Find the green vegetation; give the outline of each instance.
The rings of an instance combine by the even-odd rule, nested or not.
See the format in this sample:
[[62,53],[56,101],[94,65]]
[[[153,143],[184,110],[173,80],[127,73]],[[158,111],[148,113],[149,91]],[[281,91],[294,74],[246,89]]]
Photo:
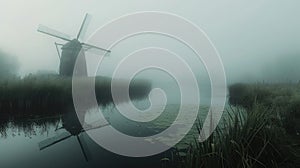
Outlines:
[[[216,167],[233,168],[244,167],[248,168],[253,167],[300,167],[300,162],[299,118],[300,104],[300,86],[297,84],[234,84],[229,87],[229,97],[230,109],[228,109],[223,117],[223,121],[217,128],[209,139],[201,143],[196,140],[186,150],[184,155],[178,152],[179,159],[178,163],[179,167],[197,168],[202,167]],[[198,122],[198,134],[202,125],[201,122]]]
[[[64,108],[73,103],[72,98],[72,82],[71,78],[60,77],[55,75],[42,76],[30,75],[21,79],[19,78],[13,78],[6,80],[0,82],[0,114],[9,113],[14,113],[14,115],[18,115],[20,113],[27,113],[30,115],[37,114],[43,116],[47,115],[49,112],[58,111],[62,111]],[[96,96],[98,103],[104,105],[112,103],[111,89],[110,87],[111,79],[106,77],[97,77],[95,81],[95,88]],[[130,85],[130,94],[132,99],[139,99],[147,96],[151,88],[151,84],[145,80],[137,80]],[[119,80],[119,83],[121,86],[124,80]]]
[[235,106],[241,106],[245,108],[251,108],[255,103],[262,104],[265,106],[278,106],[282,107],[287,105],[289,101],[290,100],[299,95],[300,95],[300,85],[298,84],[265,84],[261,83],[253,84],[245,84],[240,83],[232,85],[229,88],[229,103]]
[[259,104],[265,107],[273,108],[277,116],[282,120],[287,132],[294,134],[300,133],[299,120],[300,122],[300,84],[234,84],[229,87],[229,103],[235,106],[243,107],[247,109],[251,109],[255,104]]
[[[209,139],[202,143],[195,141],[187,150],[185,157],[181,157],[181,167],[197,168],[204,167],[224,167],[228,168],[251,167],[294,167],[295,165],[294,161],[296,158],[295,152],[292,148],[288,139],[285,139],[286,135],[284,130],[281,125],[279,120],[276,120],[272,109],[269,109],[262,106],[256,106],[249,110],[244,110],[240,108],[233,108],[227,111],[228,118],[224,119],[223,124],[218,127],[214,132],[214,133]],[[201,124],[197,126],[200,128]]]
[[[8,79],[0,81],[0,136],[5,137],[7,136],[7,131],[9,128],[13,128],[17,134],[23,133],[29,137],[36,134],[36,128],[40,128],[41,133],[47,132],[52,125],[56,125],[60,120],[62,114],[69,111],[73,104],[72,95],[72,79],[55,75],[29,75],[23,78],[11,77]],[[111,79],[106,77],[97,77],[95,80],[95,87],[96,97],[99,105],[104,106],[108,105],[112,103],[112,98],[110,85],[111,83]],[[151,88],[151,82],[144,80],[135,80],[130,85],[130,95],[131,99],[141,99],[148,95]],[[124,80],[119,80],[118,84],[123,85]],[[83,82],[87,80],[84,79]]]

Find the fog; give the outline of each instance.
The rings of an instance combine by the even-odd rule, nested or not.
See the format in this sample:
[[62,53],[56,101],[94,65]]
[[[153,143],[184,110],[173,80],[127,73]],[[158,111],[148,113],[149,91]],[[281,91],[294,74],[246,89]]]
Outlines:
[[15,56],[7,55],[9,54],[2,52],[0,49],[0,80],[4,80],[10,77],[17,75],[19,66],[17,58]]
[[[174,13],[183,17],[194,23],[204,30],[217,49],[224,64],[228,83],[243,81],[247,82],[252,81],[296,81],[300,80],[298,73],[299,69],[300,39],[300,25],[299,21],[300,11],[300,2],[295,0],[287,2],[283,1],[264,0],[244,1],[237,0],[219,1],[215,0],[209,1],[202,1],[194,0],[187,2],[179,0],[168,0],[162,1],[154,0],[139,1],[141,0],[123,1],[112,0],[108,1],[91,0],[87,1],[57,0],[46,1],[32,0],[16,0],[6,1],[2,0],[0,8],[0,49],[7,53],[18,58],[20,65],[19,74],[23,75],[40,71],[58,71],[59,61],[54,43],[63,41],[41,34],[36,31],[39,24],[45,25],[75,37],[78,31],[85,13],[89,13],[93,16],[86,34],[91,35],[99,27],[123,15],[139,11],[161,11]],[[122,43],[114,49],[111,55],[107,58],[99,71],[104,71],[105,75],[110,75],[114,66],[122,57],[138,48],[155,44],[165,47],[185,57],[194,71],[200,77],[204,69],[202,63],[195,63],[190,52],[175,41],[153,35],[146,35],[134,38]],[[204,79],[208,76],[204,74]]]

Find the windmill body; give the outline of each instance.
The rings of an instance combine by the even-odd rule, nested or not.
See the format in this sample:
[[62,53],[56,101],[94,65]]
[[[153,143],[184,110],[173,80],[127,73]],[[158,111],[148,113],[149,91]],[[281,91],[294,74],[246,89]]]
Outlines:
[[[87,69],[85,56],[83,51],[81,51],[82,49],[81,43],[76,39],[71,40],[73,41],[68,42],[64,45],[62,47],[62,53],[60,59],[59,74],[63,76],[72,76],[73,74],[73,71],[75,64],[77,58],[82,59],[80,62],[79,67],[76,68],[76,72],[74,72],[77,76],[87,76]],[[79,57],[77,57],[81,54],[83,54]]]
[[[85,55],[84,55],[86,51],[92,52],[101,55],[108,55],[106,54],[111,52],[108,50],[92,45],[81,42],[79,40],[83,38],[87,29],[88,23],[90,19],[90,15],[86,14],[86,15],[78,33],[77,37],[73,40],[70,36],[55,30],[42,25],[39,26],[38,31],[39,32],[67,41],[67,43],[63,44],[55,43],[58,53],[60,61],[59,70],[59,74],[62,76],[66,76],[66,77],[75,75],[76,76],[87,76],[87,67]],[[74,71],[74,69],[77,58],[79,59],[80,64],[77,64],[76,71]],[[61,55],[58,48],[61,47],[62,53],[61,51]]]

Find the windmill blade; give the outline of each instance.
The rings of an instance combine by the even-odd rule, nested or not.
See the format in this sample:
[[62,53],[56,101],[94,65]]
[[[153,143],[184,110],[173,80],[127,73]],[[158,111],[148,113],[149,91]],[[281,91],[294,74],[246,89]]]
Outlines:
[[80,147],[86,161],[89,161],[91,158],[90,152],[88,150],[87,145],[83,139],[81,140],[78,134],[77,136],[76,136],[78,141],[80,145]]
[[83,39],[85,36],[87,29],[87,28],[89,24],[91,19],[91,15],[88,14],[88,12],[85,16],[85,17],[80,28],[79,32],[77,36],[77,40],[83,40]]
[[58,122],[56,123],[55,132],[57,130],[60,122]]
[[59,38],[66,41],[70,41],[72,40],[70,36],[55,30],[43,25],[39,25],[38,30],[36,31],[43,33],[54,37]]
[[62,126],[60,127],[58,127],[54,130],[57,131],[65,128]]
[[107,126],[109,126],[111,124],[107,122],[107,123],[96,126],[93,126],[87,127],[81,130],[83,131],[80,132],[83,132],[96,129],[101,128]]
[[108,56],[111,52],[112,51],[102,48],[92,45],[84,43],[82,43],[82,46],[84,50],[85,51],[93,53],[97,55],[101,55]]
[[53,145],[62,141],[72,136],[69,132],[65,132],[63,133],[62,133],[56,136],[45,140],[39,143],[39,149],[42,150]]

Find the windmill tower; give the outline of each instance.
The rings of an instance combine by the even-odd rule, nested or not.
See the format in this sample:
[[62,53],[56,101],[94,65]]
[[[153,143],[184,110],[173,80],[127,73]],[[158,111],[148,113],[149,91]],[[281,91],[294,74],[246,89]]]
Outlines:
[[[90,19],[91,18],[89,14],[86,14],[82,24],[76,38],[72,39],[71,36],[68,35],[47,27],[42,25],[39,25],[39,27],[37,31],[51,36],[55,37],[68,42],[64,44],[56,43],[55,44],[58,54],[60,61],[59,70],[59,74],[62,76],[73,76],[73,72],[75,64],[76,61],[80,53],[84,55],[79,57],[79,58],[84,60],[80,60],[81,63],[77,69],[77,70],[74,75],[79,76],[87,76],[87,67],[84,52],[87,51],[93,52],[97,54],[103,54],[107,55],[112,51],[105,49],[85,43],[80,41],[85,35]],[[60,55],[59,48],[61,48],[62,51]]]

